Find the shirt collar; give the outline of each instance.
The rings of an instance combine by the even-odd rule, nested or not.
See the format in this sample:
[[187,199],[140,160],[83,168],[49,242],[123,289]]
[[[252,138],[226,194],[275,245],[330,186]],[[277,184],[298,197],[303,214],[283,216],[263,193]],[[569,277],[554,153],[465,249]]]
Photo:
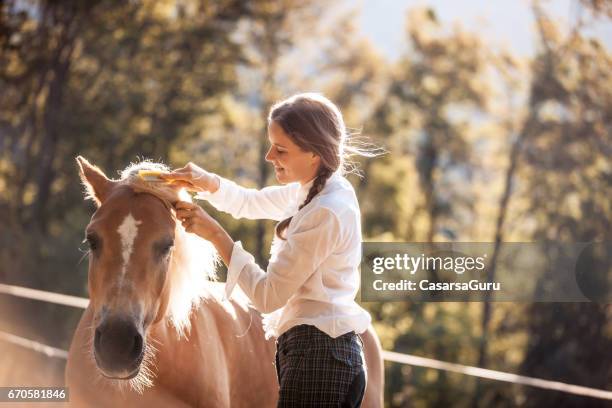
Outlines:
[[[314,178],[305,184],[300,186],[297,195],[297,202],[300,206],[305,200],[307,196],[310,189],[314,183]],[[330,177],[327,181],[323,189],[324,191],[328,185],[336,181],[342,177],[339,171],[335,171]]]

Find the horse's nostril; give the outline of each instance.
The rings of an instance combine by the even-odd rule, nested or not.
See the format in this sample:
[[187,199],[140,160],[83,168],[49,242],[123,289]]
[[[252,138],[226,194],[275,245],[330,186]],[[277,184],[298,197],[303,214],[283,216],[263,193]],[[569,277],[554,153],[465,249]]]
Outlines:
[[94,345],[97,349],[100,345],[102,335],[101,330],[98,328],[95,329],[94,341]]
[[143,347],[143,340],[141,335],[139,334],[138,334],[134,336],[134,346],[132,352],[132,357],[136,359],[137,358],[139,357],[142,351]]

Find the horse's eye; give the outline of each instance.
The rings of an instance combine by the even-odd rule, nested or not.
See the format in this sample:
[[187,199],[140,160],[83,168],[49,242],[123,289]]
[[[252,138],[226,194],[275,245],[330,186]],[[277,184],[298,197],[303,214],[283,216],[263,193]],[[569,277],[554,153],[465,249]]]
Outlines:
[[98,238],[94,235],[87,235],[86,240],[87,244],[88,242],[89,248],[92,252],[93,251],[97,250],[99,247],[99,242]]
[[174,246],[174,242],[172,241],[167,241],[169,242],[165,242],[159,246],[159,250],[161,255],[164,256],[168,255]]

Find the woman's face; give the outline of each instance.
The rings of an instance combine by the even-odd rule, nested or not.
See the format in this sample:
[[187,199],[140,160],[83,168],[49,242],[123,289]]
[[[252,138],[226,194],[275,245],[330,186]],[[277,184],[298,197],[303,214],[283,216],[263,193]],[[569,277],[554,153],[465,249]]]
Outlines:
[[304,184],[313,179],[316,175],[321,158],[312,152],[303,151],[299,146],[295,144],[292,140],[276,122],[271,121],[268,127],[268,135],[271,145],[265,157],[266,161],[272,163],[274,167],[277,180],[282,184],[297,182]]

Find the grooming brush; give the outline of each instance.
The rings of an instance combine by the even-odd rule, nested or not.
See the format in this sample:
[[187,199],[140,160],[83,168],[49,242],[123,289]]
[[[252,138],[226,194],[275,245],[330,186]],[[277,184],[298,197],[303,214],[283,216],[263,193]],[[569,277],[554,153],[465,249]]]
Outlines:
[[160,174],[164,173],[163,171],[153,170],[139,170],[138,172],[138,176],[143,180],[148,182],[161,183],[169,183],[172,181],[169,179],[164,179],[159,177]]

